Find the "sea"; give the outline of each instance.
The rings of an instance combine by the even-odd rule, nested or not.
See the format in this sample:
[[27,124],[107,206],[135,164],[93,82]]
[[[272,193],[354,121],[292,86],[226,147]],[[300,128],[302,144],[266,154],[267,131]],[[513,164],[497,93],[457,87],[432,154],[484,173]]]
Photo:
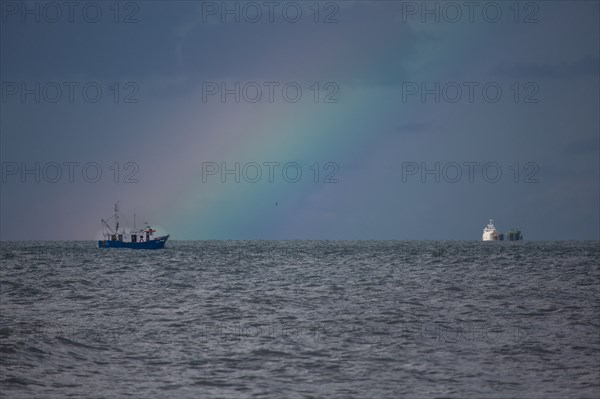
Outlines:
[[96,242],[2,242],[0,263],[0,398],[531,398],[600,398],[600,245],[599,241],[521,242],[429,241],[168,241],[164,250],[98,249]]

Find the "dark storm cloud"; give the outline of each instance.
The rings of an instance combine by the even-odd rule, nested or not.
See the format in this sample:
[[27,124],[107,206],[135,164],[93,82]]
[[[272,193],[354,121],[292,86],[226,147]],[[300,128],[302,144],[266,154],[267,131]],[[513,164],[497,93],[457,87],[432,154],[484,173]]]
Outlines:
[[552,64],[544,63],[519,63],[509,66],[499,67],[495,72],[500,76],[512,78],[532,78],[541,79],[545,78],[558,79],[599,76],[600,64],[599,58],[595,57],[586,57],[571,63]]
[[425,123],[406,123],[408,124],[403,124],[397,127],[393,132],[399,134],[417,134],[437,132],[441,130],[440,126],[435,126],[431,124]]
[[407,24],[397,23],[400,7],[382,3],[339,8],[337,15],[338,23],[314,23],[308,15],[296,24],[277,19],[271,24],[266,19],[260,23],[203,21],[201,3],[178,2],[176,8],[167,2],[143,2],[136,16],[138,23],[114,23],[108,18],[94,24],[80,21],[75,23],[24,23],[10,19],[3,25],[2,44],[2,67],[4,79],[54,79],[64,77],[84,77],[89,79],[146,78],[164,79],[159,93],[184,93],[201,82],[212,79],[263,79],[316,80],[328,79],[351,84],[385,86],[399,84],[406,79],[405,61],[415,54],[416,36]]
[[182,46],[182,56],[187,74],[209,78],[226,78],[319,79],[328,78],[359,85],[381,85],[400,84],[406,75],[403,63],[410,55],[415,53],[415,36],[407,25],[395,23],[395,13],[380,5],[348,7],[340,10],[338,23],[316,24],[309,20],[303,20],[295,24],[282,22],[270,24],[197,24],[186,36]]
[[65,76],[70,77],[82,76],[94,79],[129,77],[141,78],[150,74],[168,74],[176,72],[177,67],[176,46],[178,38],[176,28],[184,24],[193,17],[193,3],[179,2],[177,7],[170,6],[168,2],[146,2],[141,4],[134,23],[114,23],[107,13],[107,7],[103,8],[105,17],[95,24],[77,18],[71,23],[66,18],[56,23],[36,23],[32,21],[23,23],[17,18],[8,18],[2,27],[2,70],[4,79],[24,78],[51,79]]
[[536,173],[536,177],[543,182],[553,182],[557,181],[563,183],[571,181],[582,181],[597,182],[589,185],[589,193],[597,193],[599,174],[598,168],[582,167],[577,167],[571,162],[564,162],[563,165],[544,164],[540,165],[539,173]]
[[566,145],[564,149],[564,155],[575,156],[589,154],[597,154],[600,150],[600,142],[598,137],[590,137],[585,139],[575,140]]

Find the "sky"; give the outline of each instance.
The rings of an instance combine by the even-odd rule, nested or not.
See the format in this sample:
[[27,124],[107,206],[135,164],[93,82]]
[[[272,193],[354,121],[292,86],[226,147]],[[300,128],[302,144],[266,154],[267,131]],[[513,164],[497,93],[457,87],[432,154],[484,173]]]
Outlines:
[[97,240],[101,218],[111,217],[115,201],[128,220],[147,221],[178,240],[234,239],[429,240],[481,240],[482,229],[491,217],[501,232],[520,227],[526,240],[600,240],[599,1],[458,2],[380,1],[218,2],[214,1],[36,2],[0,1],[0,155],[2,170],[0,193],[0,240]]

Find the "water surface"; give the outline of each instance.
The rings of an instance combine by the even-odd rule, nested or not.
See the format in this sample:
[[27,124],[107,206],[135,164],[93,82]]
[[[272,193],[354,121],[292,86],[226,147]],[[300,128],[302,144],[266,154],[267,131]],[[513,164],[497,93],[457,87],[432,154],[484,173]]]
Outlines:
[[596,398],[600,397],[600,250],[598,242],[497,242],[299,241],[282,242],[254,241],[175,241],[159,252],[96,248],[94,242],[3,242],[1,248],[0,301],[0,392],[7,398],[95,397],[120,398],[127,396],[150,398],[240,397],[422,398]]

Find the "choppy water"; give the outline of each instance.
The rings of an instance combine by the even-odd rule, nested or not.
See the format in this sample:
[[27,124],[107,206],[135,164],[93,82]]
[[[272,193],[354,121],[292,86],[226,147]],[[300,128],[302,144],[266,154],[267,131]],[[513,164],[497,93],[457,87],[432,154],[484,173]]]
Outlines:
[[145,398],[256,397],[418,398],[423,397],[600,398],[600,243],[596,242],[211,242],[169,242],[163,251],[98,250],[93,242],[1,243],[0,395],[7,397],[141,397]]

